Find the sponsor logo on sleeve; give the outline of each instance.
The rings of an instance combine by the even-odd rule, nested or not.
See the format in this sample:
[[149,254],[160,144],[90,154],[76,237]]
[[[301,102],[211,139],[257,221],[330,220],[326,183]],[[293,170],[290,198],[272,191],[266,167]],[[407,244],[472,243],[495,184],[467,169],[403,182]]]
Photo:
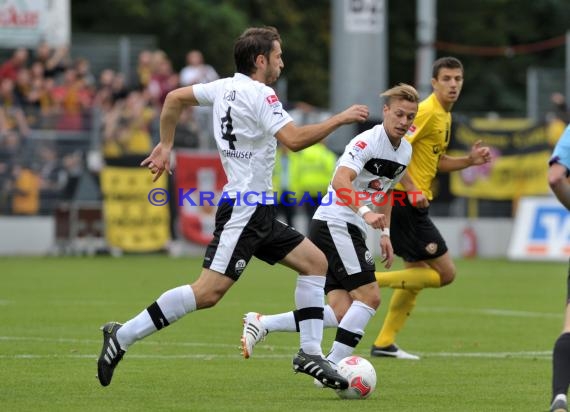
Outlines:
[[406,133],[406,136],[412,136],[416,131],[417,127],[413,124],[412,124]]
[[276,95],[271,95],[267,97],[266,96],[266,101],[271,105],[272,105],[276,103],[280,101]]
[[363,141],[357,141],[354,145],[351,150],[354,151],[355,154],[357,154],[367,147],[367,143]]

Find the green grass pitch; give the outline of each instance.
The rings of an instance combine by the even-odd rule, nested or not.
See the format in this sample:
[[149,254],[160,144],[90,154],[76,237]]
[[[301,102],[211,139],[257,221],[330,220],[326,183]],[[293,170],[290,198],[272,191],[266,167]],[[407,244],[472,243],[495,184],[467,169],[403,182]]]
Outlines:
[[[418,305],[398,339],[400,347],[423,356],[419,362],[369,358],[369,349],[381,325],[391,293],[389,289],[382,290],[382,304],[355,353],[370,359],[377,371],[379,385],[371,398],[363,401],[341,401],[332,390],[315,389],[309,376],[292,373],[291,360],[298,347],[298,334],[274,333],[257,346],[252,358],[244,361],[239,352],[242,314],[250,310],[273,314],[293,308],[294,272],[279,266],[271,267],[254,259],[240,280],[215,308],[190,314],[172,326],[132,346],[117,369],[112,385],[103,389],[95,378],[97,357],[101,346],[100,326],[108,320],[126,321],[155,300],[163,291],[192,281],[200,271],[201,259],[158,256],[129,256],[121,258],[1,258],[0,263],[0,405],[1,411],[312,411],[406,411],[440,412],[451,411],[547,411],[549,401],[552,346],[562,327],[566,290],[567,263],[511,262],[503,260],[459,260],[457,282],[445,288],[425,290],[419,296]],[[326,330],[323,350],[328,351],[335,332]]]

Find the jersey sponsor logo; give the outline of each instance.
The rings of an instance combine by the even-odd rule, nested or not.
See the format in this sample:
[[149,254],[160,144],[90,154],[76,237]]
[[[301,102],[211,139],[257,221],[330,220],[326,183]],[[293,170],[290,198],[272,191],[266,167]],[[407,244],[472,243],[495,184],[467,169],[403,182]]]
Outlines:
[[280,101],[276,95],[271,95],[267,97],[266,96],[266,101],[271,105],[272,105],[276,103]]
[[247,159],[251,159],[253,155],[253,153],[249,151],[232,150],[222,149],[221,152],[226,158]]
[[405,168],[405,166],[397,162],[385,159],[381,159],[373,158],[366,162],[363,168],[372,174],[379,177],[385,177],[390,179],[394,179],[402,173]]

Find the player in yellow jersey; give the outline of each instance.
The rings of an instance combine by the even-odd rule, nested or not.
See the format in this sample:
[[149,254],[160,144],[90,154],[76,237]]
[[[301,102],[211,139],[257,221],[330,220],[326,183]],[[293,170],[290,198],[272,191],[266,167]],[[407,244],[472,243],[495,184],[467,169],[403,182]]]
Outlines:
[[399,195],[405,202],[404,206],[394,202],[391,217],[391,236],[394,252],[404,260],[405,269],[397,271],[376,272],[376,279],[381,287],[390,287],[394,289],[383,326],[371,349],[371,355],[405,359],[419,359],[419,357],[405,352],[395,344],[396,335],[402,328],[415,305],[418,293],[424,288],[429,287],[438,288],[449,284],[455,279],[456,269],[447,248],[445,241],[429,216],[429,205],[433,197],[431,186],[438,171],[445,172],[457,171],[475,165],[480,165],[491,161],[490,149],[482,146],[480,141],[476,142],[467,156],[453,157],[445,154],[450,141],[451,121],[451,111],[461,92],[464,72],[462,63],[454,57],[442,57],[434,62],[432,72],[432,94],[420,103],[418,113],[406,136],[413,149],[411,161],[407,169],[407,173],[396,187],[394,198]]

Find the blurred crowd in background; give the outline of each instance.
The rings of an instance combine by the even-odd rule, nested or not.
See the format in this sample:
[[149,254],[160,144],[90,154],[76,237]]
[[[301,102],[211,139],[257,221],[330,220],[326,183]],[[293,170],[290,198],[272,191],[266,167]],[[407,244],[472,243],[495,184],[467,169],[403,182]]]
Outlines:
[[[108,160],[148,154],[159,138],[159,119],[161,107],[168,92],[178,87],[215,80],[219,76],[213,67],[205,63],[200,50],[189,50],[186,61],[187,65],[180,70],[174,69],[168,56],[161,50],[143,50],[138,54],[137,77],[127,85],[125,74],[109,68],[93,73],[88,59],[71,55],[68,47],[53,48],[43,42],[35,50],[15,49],[7,60],[0,62],[0,214],[30,215],[39,214],[51,214],[60,201],[71,200],[76,192],[78,181],[87,168],[87,153],[97,151],[102,159]],[[177,147],[213,149],[211,134],[211,111],[207,108],[188,108],[182,115],[177,130],[176,143]]]
[[[219,77],[216,69],[206,62],[200,50],[188,50],[185,67],[175,68],[167,54],[160,50],[144,49],[137,53],[136,76],[128,76],[112,68],[104,68],[96,73],[92,71],[89,59],[79,56],[72,56],[68,47],[53,48],[42,42],[33,50],[21,48],[12,51],[8,58],[0,62],[0,215],[51,215],[60,204],[76,198],[81,177],[88,173],[96,182],[102,165],[130,159],[135,167],[159,140],[159,118],[162,105],[168,92],[178,87],[212,81]],[[316,193],[325,190],[337,156],[323,144],[297,154],[280,152],[280,160],[275,170],[274,182],[275,190]],[[175,147],[210,150],[216,148],[212,134],[211,108],[189,107],[182,113],[176,132]],[[544,119],[549,142],[553,146],[570,120],[570,114],[563,93],[554,93],[551,97],[552,108]],[[292,107],[284,102],[297,123],[320,121],[314,116],[326,116],[326,112],[301,102]],[[290,207],[281,209],[284,219],[291,223],[294,210]],[[310,216],[314,210],[307,207],[297,212]]]

